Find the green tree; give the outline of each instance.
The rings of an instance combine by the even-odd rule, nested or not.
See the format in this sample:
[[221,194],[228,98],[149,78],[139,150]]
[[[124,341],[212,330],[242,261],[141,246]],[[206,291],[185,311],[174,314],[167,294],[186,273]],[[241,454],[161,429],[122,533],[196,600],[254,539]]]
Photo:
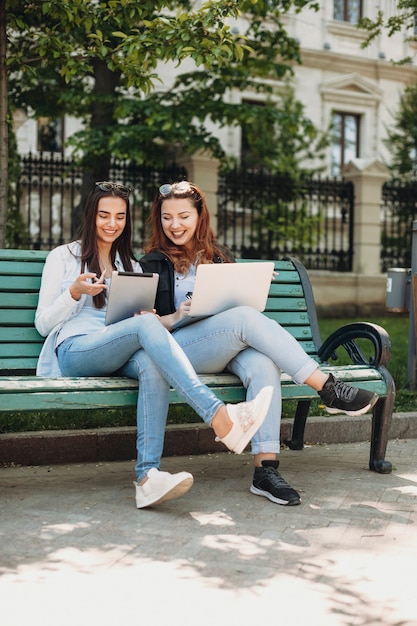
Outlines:
[[[394,125],[388,132],[386,143],[390,147],[391,161],[389,165],[394,175],[403,178],[415,178],[417,171],[417,84],[406,88],[400,99],[399,107],[394,116]],[[396,4],[395,14],[387,17],[382,9],[378,11],[376,19],[362,18],[357,27],[370,31],[367,40],[362,44],[364,48],[384,32],[390,37],[398,33],[403,33],[406,41],[411,42],[417,42],[417,0],[399,0]],[[411,61],[411,57],[405,57],[394,64],[404,64]]]
[[[225,96],[233,89],[243,89],[270,94],[274,92],[271,79],[281,79],[292,73],[292,65],[300,61],[298,43],[285,32],[282,16],[290,10],[317,9],[317,3],[310,0],[283,0],[273,3],[268,0],[209,0],[204,3],[188,1],[160,0],[62,0],[36,1],[6,0],[7,20],[9,89],[14,105],[32,110],[35,115],[61,116],[70,113],[84,120],[83,130],[71,139],[84,166],[83,195],[91,187],[92,181],[107,178],[111,156],[156,163],[172,158],[180,152],[206,148],[217,156],[223,156],[216,136],[207,130],[207,121],[223,124],[240,124],[246,115],[244,107],[229,103]],[[181,71],[173,89],[163,91],[160,82],[160,63],[176,63]],[[243,33],[232,28],[240,15]],[[181,63],[187,60],[187,71],[182,71]]]
[[386,142],[390,149],[391,155],[391,162],[390,167],[394,175],[401,178],[416,178],[417,174],[417,84],[406,88],[400,99],[400,103],[397,111],[394,116],[394,126],[388,130]]
[[7,127],[8,117],[7,94],[6,49],[6,13],[5,0],[0,0],[0,247],[4,247],[5,238],[7,206],[8,206],[8,191],[9,187],[8,174],[8,132]]
[[[370,32],[366,40],[361,46],[367,47],[372,41],[384,32],[390,37],[397,33],[403,32],[406,36],[406,41],[417,41],[417,34],[415,30],[417,15],[417,0],[397,0],[394,15],[386,16],[383,10],[378,10],[377,16],[374,20],[364,17],[360,19],[357,26]],[[410,61],[410,57],[405,57],[397,64],[403,64]]]

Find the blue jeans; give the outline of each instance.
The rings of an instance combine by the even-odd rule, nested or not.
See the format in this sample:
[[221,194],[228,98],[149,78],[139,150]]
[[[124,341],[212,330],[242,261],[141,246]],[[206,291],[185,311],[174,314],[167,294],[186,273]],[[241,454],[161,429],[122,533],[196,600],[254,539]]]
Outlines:
[[237,307],[176,330],[173,335],[189,359],[198,374],[221,372],[226,369],[236,374],[247,389],[247,399],[253,398],[266,385],[273,385],[274,393],[270,408],[261,427],[252,439],[252,454],[264,452],[279,453],[280,446],[281,398],[280,370],[284,370],[296,383],[301,384],[317,369],[318,365],[302,348],[292,335],[277,323],[251,307]]
[[64,340],[59,346],[57,351],[60,368],[64,376],[107,376],[113,374],[126,376],[137,379],[139,383],[137,410],[137,445],[138,457],[135,469],[137,480],[141,480],[153,466],[158,468],[162,454],[168,407],[169,386],[175,387],[203,420],[210,425],[215,414],[223,404],[208,387],[202,384],[184,353],[170,334],[153,314],[144,314],[104,327],[101,331],[85,335],[79,335]]

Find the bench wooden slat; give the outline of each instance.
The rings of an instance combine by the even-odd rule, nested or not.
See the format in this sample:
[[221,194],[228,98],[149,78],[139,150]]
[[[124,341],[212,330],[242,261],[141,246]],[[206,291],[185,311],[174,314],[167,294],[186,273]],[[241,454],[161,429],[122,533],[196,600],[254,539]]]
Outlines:
[[267,313],[276,311],[297,312],[307,311],[307,306],[305,301],[303,298],[299,298],[283,297],[279,302],[274,299],[268,298],[266,307],[265,312]]
[[[1,292],[0,290],[0,310],[12,308],[13,309],[21,309],[28,308],[34,311],[36,310],[38,298],[38,291],[34,291],[33,293]],[[8,323],[5,319],[4,324]],[[11,322],[14,320],[9,320],[7,321]]]
[[35,261],[39,263],[43,263],[49,253],[47,251],[33,250],[7,249],[0,249],[0,261],[4,262],[12,260],[13,261],[18,261],[22,263],[26,263],[31,261]]
[[35,309],[0,309],[0,341],[2,336],[2,331],[6,329],[6,325],[9,328],[18,327],[23,325],[33,327],[35,315]]
[[[0,380],[0,392],[2,396],[1,412],[15,412],[15,394],[20,393],[19,410],[23,412],[48,410],[52,408],[72,410],[84,408],[87,404],[96,408],[105,407],[134,407],[136,403],[138,385],[136,380],[125,378],[59,378],[55,378],[11,377]],[[201,375],[201,380],[212,388],[214,392],[226,402],[235,402],[244,399],[245,392],[238,378],[227,373],[217,375]],[[341,366],[337,373],[339,378],[357,385],[384,393],[386,388],[383,378],[364,367],[348,368]],[[307,385],[294,385],[288,376],[283,373],[282,382],[282,397],[287,400],[314,399],[317,394]],[[184,398],[174,390],[170,391],[170,404],[184,404]],[[59,408],[56,401],[57,394],[59,394]],[[323,371],[329,368],[322,367]]]
[[[6,357],[0,356],[0,379],[7,371],[7,376],[13,371],[19,373],[23,370],[26,370],[34,372],[36,371],[37,363],[40,351],[40,348],[37,353],[30,357],[26,357],[20,356],[17,358],[10,356],[10,358]],[[0,415],[1,413],[1,403],[0,401]]]
[[16,292],[39,291],[41,280],[41,276],[20,276],[18,281],[16,275],[0,275],[0,291],[11,291]]
[[30,277],[33,276],[39,277],[42,273],[44,261],[41,259],[33,261],[29,261],[22,263],[15,260],[6,261],[2,261],[0,269],[0,274],[6,276],[19,276],[26,275]]
[[[29,325],[24,327],[20,326],[13,327],[13,326],[7,327],[9,328],[0,327],[0,343],[7,344],[11,342],[23,343],[40,342],[43,344],[44,338],[39,335],[39,334],[33,326],[34,325]],[[0,319],[1,321],[1,314]]]
[[10,343],[1,343],[0,346],[1,352],[4,357],[10,356],[14,358],[18,357],[39,356],[42,345],[42,342],[36,343],[19,343],[17,342],[12,344]]
[[[17,389],[22,393],[30,393],[52,390],[56,391],[65,390],[90,391],[94,389],[102,391],[113,391],[118,389],[133,388],[137,389],[138,385],[137,380],[124,377],[67,377],[53,378],[26,376],[12,376],[0,377],[0,393],[15,393]],[[353,365],[329,366],[323,365],[319,368],[325,372],[333,372],[339,379],[353,383],[379,381],[383,380],[381,373],[377,370],[361,365]],[[203,374],[199,376],[203,382],[213,388],[217,386],[234,385],[241,386],[241,382],[237,376],[227,373],[218,374]],[[283,386],[288,385],[298,388],[302,385],[295,385],[287,373],[282,373],[281,380]],[[311,392],[313,397],[317,396],[315,392]]]

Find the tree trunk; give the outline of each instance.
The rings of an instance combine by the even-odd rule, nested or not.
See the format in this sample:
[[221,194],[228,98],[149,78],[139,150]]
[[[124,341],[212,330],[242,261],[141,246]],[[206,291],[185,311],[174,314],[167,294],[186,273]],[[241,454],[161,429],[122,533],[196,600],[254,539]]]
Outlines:
[[[96,129],[105,130],[113,124],[114,112],[114,98],[116,89],[120,81],[120,74],[112,71],[108,69],[105,62],[101,60],[96,60],[94,64],[94,77],[93,102],[91,108],[90,128],[93,132]],[[81,221],[83,208],[87,197],[92,189],[95,181],[108,180],[111,161],[111,152],[109,150],[100,154],[101,155],[85,153],[83,159],[83,175],[80,204],[75,208],[72,218],[72,233],[76,232]]]
[[6,0],[0,0],[0,248],[5,248],[6,232],[6,222],[8,194],[8,141],[7,118],[7,80],[6,57],[6,11],[5,6]]

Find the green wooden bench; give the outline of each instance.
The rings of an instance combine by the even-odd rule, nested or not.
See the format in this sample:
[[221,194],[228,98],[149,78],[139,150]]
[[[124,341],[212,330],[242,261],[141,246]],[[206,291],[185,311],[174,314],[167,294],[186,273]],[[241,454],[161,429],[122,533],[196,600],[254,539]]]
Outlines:
[[[2,414],[20,412],[132,407],[136,406],[137,380],[117,377],[41,378],[35,376],[35,368],[43,340],[34,327],[34,317],[43,266],[47,251],[0,250],[0,431]],[[332,334],[325,342],[321,341],[311,285],[303,264],[292,258],[274,262],[278,273],[271,286],[265,315],[279,322],[293,334],[307,352],[320,363],[322,371],[331,372],[340,379],[376,392],[380,397],[373,410],[369,468],[380,473],[390,473],[393,465],[385,459],[388,434],[395,399],[395,386],[387,368],[391,350],[390,339],[384,329],[371,323],[363,322],[348,324]],[[312,399],[317,399],[317,394],[307,385],[295,385],[287,375],[282,374],[282,399],[297,400],[291,438],[284,442],[292,449],[302,449],[306,421]],[[229,374],[201,375],[202,380],[226,403],[244,400],[245,392],[238,378]],[[336,365],[328,362],[337,358],[336,350],[342,345],[349,356],[349,365]],[[183,398],[171,389],[170,403],[184,404]],[[365,344],[371,347],[370,356]]]

